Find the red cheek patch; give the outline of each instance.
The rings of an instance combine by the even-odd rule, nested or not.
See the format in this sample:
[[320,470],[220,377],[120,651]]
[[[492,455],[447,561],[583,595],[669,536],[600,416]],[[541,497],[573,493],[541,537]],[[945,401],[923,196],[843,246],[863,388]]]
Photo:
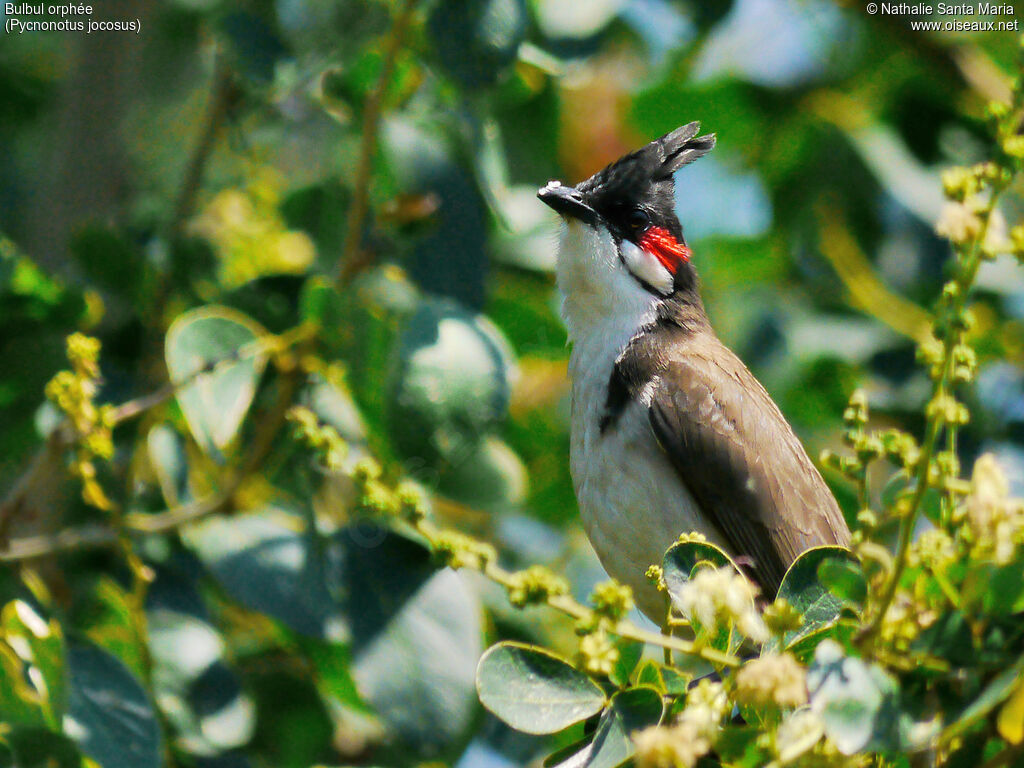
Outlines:
[[660,227],[650,227],[642,236],[638,244],[643,250],[652,255],[674,276],[681,264],[690,260],[692,254],[690,249],[684,244],[679,243],[669,231]]

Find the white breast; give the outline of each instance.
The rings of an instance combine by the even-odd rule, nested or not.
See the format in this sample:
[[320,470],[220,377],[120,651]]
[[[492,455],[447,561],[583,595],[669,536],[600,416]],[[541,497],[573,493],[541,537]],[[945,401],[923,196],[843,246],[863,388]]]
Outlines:
[[631,402],[616,422],[601,435],[599,424],[606,404],[608,385],[616,358],[636,332],[654,319],[658,299],[641,287],[622,265],[608,233],[571,222],[563,235],[559,256],[558,282],[564,296],[563,315],[573,343],[569,369],[572,385],[572,415],[570,465],[584,528],[601,562],[610,575],[633,588],[639,608],[658,623],[663,619],[664,602],[644,576],[649,565],[660,564],[665,550],[682,533],[693,531],[707,532],[694,501],[656,441],[647,417],[647,402]]

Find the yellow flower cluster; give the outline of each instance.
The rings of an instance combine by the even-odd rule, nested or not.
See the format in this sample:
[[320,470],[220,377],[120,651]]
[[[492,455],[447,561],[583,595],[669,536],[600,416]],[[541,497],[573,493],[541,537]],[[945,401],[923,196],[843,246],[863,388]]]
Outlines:
[[666,586],[664,580],[664,571],[661,565],[653,564],[646,569],[645,576],[655,587],[659,591],[666,592]]
[[435,557],[443,564],[457,570],[466,567],[480,571],[497,558],[497,553],[493,546],[477,540],[456,530],[444,530],[436,534],[431,541]]
[[956,544],[950,535],[944,530],[940,528],[932,528],[921,533],[911,546],[908,554],[909,564],[913,566],[922,565],[932,570],[942,570],[954,560],[957,555]]
[[936,228],[937,234],[948,239],[955,244],[963,244],[976,239],[983,229],[983,222],[977,211],[976,207],[969,201],[963,202],[947,202],[942,209]]
[[780,636],[788,632],[794,631],[802,625],[803,621],[802,614],[784,598],[777,598],[773,603],[767,606],[763,612],[763,618],[766,625],[773,634]]
[[965,503],[967,529],[973,548],[972,554],[976,557],[991,557],[997,564],[1005,564],[1011,561],[1019,544],[1024,540],[1024,499],[1010,498],[1008,481],[993,454],[984,454],[975,461],[971,481],[971,492]]
[[767,628],[754,606],[756,587],[729,565],[719,568],[702,568],[691,579],[681,586],[673,600],[676,607],[690,620],[698,622],[713,635],[718,629],[734,625],[738,631],[755,642],[764,642],[768,636]]
[[274,170],[266,166],[258,166],[250,171],[248,182],[244,189],[234,188],[219,192],[191,223],[191,231],[211,243],[220,261],[220,280],[228,288],[236,287],[261,276],[273,274],[303,274],[315,259],[315,245],[304,232],[287,229],[279,211],[282,181]]
[[597,676],[606,676],[610,675],[619,659],[619,652],[606,631],[600,630],[585,635],[581,638],[579,646],[579,654],[582,665],[587,673]]
[[614,580],[609,580],[595,586],[591,596],[591,602],[596,613],[614,622],[621,620],[633,607],[634,603],[632,591],[629,586],[623,585]]
[[113,410],[110,406],[97,406],[94,401],[99,388],[99,355],[101,346],[98,339],[75,333],[66,339],[67,357],[73,369],[58,372],[46,385],[45,394],[65,415],[75,431],[78,444],[71,471],[83,481],[82,497],[87,504],[105,510],[112,510],[112,505],[96,478],[94,459],[108,460],[113,456],[114,448],[112,430],[114,425]]
[[[784,719],[778,728],[774,737],[775,751],[779,763],[784,765],[789,764],[815,747],[824,735],[824,725],[819,715],[809,709],[797,709]],[[838,764],[829,761],[829,766]]]
[[710,740],[698,733],[692,723],[681,722],[671,726],[651,726],[633,734],[635,753],[635,765],[639,768],[693,768],[702,756],[708,753],[712,746]]
[[722,718],[731,708],[723,684],[703,679],[688,691],[685,708],[672,725],[650,727],[633,734],[637,768],[693,768],[701,757],[710,751],[719,733]]
[[807,702],[806,671],[789,652],[781,654],[767,654],[749,661],[738,670],[735,679],[735,697],[738,702],[761,707],[798,707]]
[[511,582],[508,588],[510,602],[517,607],[545,602],[549,597],[568,594],[569,585],[565,578],[555,573],[545,566],[533,565],[526,569],[511,574]]
[[317,457],[328,470],[341,471],[348,453],[348,446],[337,430],[329,425],[321,424],[316,416],[309,408],[294,405],[287,413],[287,419],[293,424],[295,437],[313,449]]

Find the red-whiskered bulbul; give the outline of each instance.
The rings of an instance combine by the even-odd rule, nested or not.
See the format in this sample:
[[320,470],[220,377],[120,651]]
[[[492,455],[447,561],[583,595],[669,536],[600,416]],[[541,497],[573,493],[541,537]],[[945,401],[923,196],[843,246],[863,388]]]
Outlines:
[[564,219],[557,260],[557,282],[563,298],[562,313],[572,344],[569,368],[572,398],[570,466],[583,524],[608,574],[633,588],[639,607],[656,622],[664,619],[665,603],[645,577],[647,566],[662,562],[663,553],[682,532],[698,531],[736,557],[770,600],[790,563],[806,549],[821,545],[849,545],[849,531],[835,499],[775,403],[738,357],[717,338],[704,311],[696,272],[675,211],[674,172],[713,149],[715,135],[698,136],[699,123],[692,122],[627,155],[574,187],[551,181],[537,195]]

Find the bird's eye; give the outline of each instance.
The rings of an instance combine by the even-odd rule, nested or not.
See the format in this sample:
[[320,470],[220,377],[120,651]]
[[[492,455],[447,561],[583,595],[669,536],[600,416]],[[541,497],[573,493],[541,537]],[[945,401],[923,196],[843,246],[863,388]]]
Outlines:
[[628,225],[634,230],[644,230],[650,225],[650,216],[644,209],[637,208],[630,211],[627,218]]

